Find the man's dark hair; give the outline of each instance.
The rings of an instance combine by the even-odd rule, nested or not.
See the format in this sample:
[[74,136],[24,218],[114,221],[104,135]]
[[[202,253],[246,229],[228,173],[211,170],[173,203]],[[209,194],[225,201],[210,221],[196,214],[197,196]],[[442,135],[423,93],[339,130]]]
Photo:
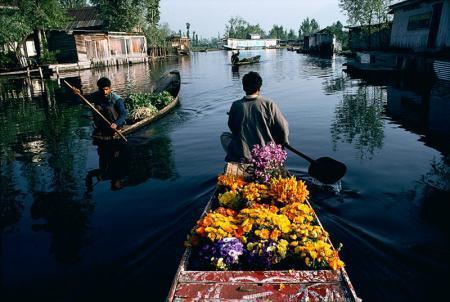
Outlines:
[[247,95],[249,95],[253,94],[259,90],[261,90],[260,89],[262,85],[262,79],[260,75],[256,72],[250,72],[246,74],[245,74],[242,80],[243,86],[243,88]]
[[97,82],[98,89],[99,88],[111,87],[111,81],[107,78],[105,77],[100,78]]

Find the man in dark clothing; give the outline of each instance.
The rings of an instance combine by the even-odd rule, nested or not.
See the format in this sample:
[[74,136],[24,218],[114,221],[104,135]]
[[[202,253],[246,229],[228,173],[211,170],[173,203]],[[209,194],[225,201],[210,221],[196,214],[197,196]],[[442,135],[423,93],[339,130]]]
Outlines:
[[234,64],[238,63],[239,61],[239,49],[237,52],[232,54],[231,59],[231,63]]
[[246,163],[250,161],[251,157],[251,150],[254,145],[258,144],[263,146],[272,141],[278,144],[284,145],[288,143],[288,123],[284,116],[275,103],[271,100],[261,96],[260,91],[262,84],[262,79],[257,72],[249,72],[243,78],[243,88],[246,94],[243,98],[234,102],[230,109],[228,123],[231,133],[223,133],[221,136],[221,143],[227,153],[226,161],[242,162]]
[[112,123],[110,127],[101,117],[94,113],[94,122],[95,132],[100,135],[106,136],[110,136],[114,135],[114,129],[120,129],[124,125],[127,114],[123,101],[120,96],[113,92],[111,86],[111,82],[107,77],[102,77],[97,82],[98,90],[87,97],[93,103],[96,109],[99,110],[102,115]]

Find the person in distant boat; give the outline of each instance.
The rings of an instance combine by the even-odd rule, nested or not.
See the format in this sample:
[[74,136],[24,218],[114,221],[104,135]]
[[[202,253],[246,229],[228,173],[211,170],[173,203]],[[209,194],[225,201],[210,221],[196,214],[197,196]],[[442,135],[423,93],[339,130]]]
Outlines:
[[111,126],[107,125],[103,119],[95,113],[94,116],[94,120],[95,134],[106,136],[110,136],[114,135],[114,129],[120,129],[125,123],[127,114],[124,103],[121,97],[112,91],[112,85],[110,79],[103,77],[97,81],[98,90],[87,97],[89,101],[93,102],[96,109],[99,110],[102,115],[111,122]]
[[249,72],[242,78],[243,88],[246,94],[243,98],[232,103],[230,110],[228,113],[228,125],[231,132],[222,133],[221,137],[221,143],[227,154],[225,160],[228,162],[232,161],[235,162],[248,163],[251,158],[251,150],[256,143],[263,146],[271,142],[283,145],[288,144],[288,122],[276,104],[271,100],[262,96],[260,92],[262,84],[262,77],[256,72]]
[[240,55],[239,49],[237,52],[232,54],[231,59],[231,63],[233,64],[237,64],[239,61],[239,53]]

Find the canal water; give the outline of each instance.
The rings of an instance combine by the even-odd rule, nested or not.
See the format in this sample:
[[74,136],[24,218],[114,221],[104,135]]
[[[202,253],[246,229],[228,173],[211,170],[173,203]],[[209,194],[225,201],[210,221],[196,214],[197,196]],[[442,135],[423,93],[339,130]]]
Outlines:
[[[96,79],[109,75],[117,92],[123,96],[136,91],[149,91],[160,75],[169,70],[178,69],[182,77],[181,105],[171,114],[131,136],[128,145],[111,151],[99,150],[90,139],[92,114],[54,81],[0,79],[0,301],[163,301],[168,292],[182,253],[185,235],[195,223],[214,188],[216,176],[224,167],[224,155],[218,136],[227,129],[227,113],[232,102],[243,95],[241,79],[248,71],[258,71],[263,77],[262,94],[275,100],[290,123],[290,144],[312,157],[329,156],[345,163],[349,170],[342,182],[342,195],[314,192],[313,205],[335,244],[343,243],[341,256],[358,295],[366,301],[412,301],[435,300],[444,293],[450,266],[449,180],[450,110],[450,84],[415,79],[407,82],[382,78],[368,79],[351,78],[342,71],[347,58],[322,59],[284,50],[242,51],[241,57],[261,54],[261,63],[232,70],[229,52],[194,53],[190,56],[152,63],[76,73],[68,80],[81,86],[85,93],[94,92]],[[304,174],[308,166],[306,161],[290,153],[287,164],[295,174]]]

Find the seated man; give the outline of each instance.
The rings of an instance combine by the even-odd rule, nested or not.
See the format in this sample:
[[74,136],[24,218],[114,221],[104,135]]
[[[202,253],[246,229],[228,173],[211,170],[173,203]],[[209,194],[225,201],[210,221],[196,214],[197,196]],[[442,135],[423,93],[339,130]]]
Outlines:
[[227,153],[226,162],[234,161],[232,162],[248,163],[251,158],[251,150],[254,145],[258,144],[263,146],[273,141],[277,144],[284,145],[288,143],[288,123],[276,104],[271,100],[261,96],[260,91],[262,84],[262,79],[257,72],[249,72],[242,78],[243,88],[246,94],[243,98],[232,103],[229,113],[228,123],[231,133],[223,133],[221,136],[221,142],[224,149]]
[[111,86],[111,82],[107,77],[102,77],[97,82],[98,90],[90,95],[88,98],[100,112],[107,119],[112,123],[109,127],[101,117],[94,113],[94,124],[95,130],[99,135],[110,136],[114,135],[114,129],[120,129],[124,125],[127,114],[123,101],[120,96],[113,92]]

